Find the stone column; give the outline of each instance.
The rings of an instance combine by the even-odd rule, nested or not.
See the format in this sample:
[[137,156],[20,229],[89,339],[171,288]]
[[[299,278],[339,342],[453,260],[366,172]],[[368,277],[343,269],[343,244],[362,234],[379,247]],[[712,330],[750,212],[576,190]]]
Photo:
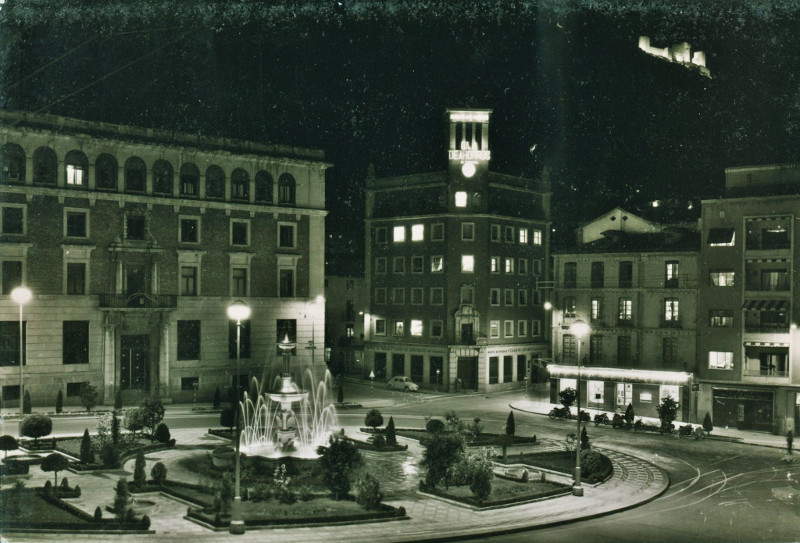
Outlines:
[[109,322],[110,313],[106,312],[104,315],[103,330],[103,349],[102,353],[103,375],[104,390],[103,403],[107,405],[113,405],[118,384],[116,358],[116,326]]
[[34,176],[34,163],[32,154],[27,154],[26,159],[25,176],[24,183],[27,185],[32,185]]
[[160,326],[159,356],[158,361],[159,394],[163,401],[170,400],[171,402],[170,393],[170,330],[171,326],[169,322],[163,322]]

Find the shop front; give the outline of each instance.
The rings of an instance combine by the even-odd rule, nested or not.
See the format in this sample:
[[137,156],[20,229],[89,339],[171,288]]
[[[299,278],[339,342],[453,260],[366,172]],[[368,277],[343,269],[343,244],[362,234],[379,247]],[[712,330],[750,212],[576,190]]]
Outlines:
[[769,391],[746,389],[713,388],[712,394],[713,402],[713,418],[715,426],[735,428],[743,430],[773,431],[775,412],[774,414],[775,392]]

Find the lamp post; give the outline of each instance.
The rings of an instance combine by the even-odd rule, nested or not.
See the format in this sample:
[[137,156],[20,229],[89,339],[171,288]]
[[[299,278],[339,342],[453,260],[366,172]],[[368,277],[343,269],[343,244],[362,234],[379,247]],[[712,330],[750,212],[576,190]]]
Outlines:
[[22,421],[24,413],[24,379],[23,367],[26,356],[26,351],[23,339],[23,306],[29,302],[32,298],[32,291],[24,286],[20,286],[13,289],[10,295],[11,299],[19,305],[19,356],[20,376],[19,395],[20,417],[20,439],[22,436]]
[[437,392],[439,391],[440,385],[440,369],[437,368],[436,372],[437,376]]
[[577,340],[577,379],[576,392],[577,414],[576,454],[576,460],[574,484],[572,491],[573,496],[583,496],[584,494],[581,484],[581,470],[580,463],[581,443],[580,439],[581,435],[580,404],[580,373],[581,361],[580,357],[581,341],[581,337],[590,332],[590,328],[583,320],[577,320],[570,325],[570,330]]
[[[231,520],[229,530],[231,534],[245,534],[245,524],[242,518],[241,505],[240,482],[240,407],[237,405],[235,419],[236,423],[235,446],[235,493]],[[240,390],[240,357],[241,335],[241,321],[249,318],[251,313],[249,306],[243,300],[237,300],[228,306],[227,312],[229,319],[236,321],[236,385],[237,403]]]
[[369,377],[371,381],[371,395],[374,395],[374,389],[373,387],[374,383],[374,379],[375,375],[373,370],[371,370],[370,373]]

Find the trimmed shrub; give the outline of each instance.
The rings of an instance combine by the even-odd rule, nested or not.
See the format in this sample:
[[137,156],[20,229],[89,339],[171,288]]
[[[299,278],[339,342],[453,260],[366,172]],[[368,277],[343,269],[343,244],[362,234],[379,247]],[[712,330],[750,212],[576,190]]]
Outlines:
[[350,488],[350,473],[363,463],[363,458],[353,444],[346,440],[331,437],[328,447],[323,446],[317,447],[317,454],[321,456],[318,461],[323,473],[323,481],[330,491],[333,499],[340,500],[348,495]]
[[23,415],[31,414],[32,410],[32,405],[29,391],[26,389],[24,393],[23,400]]
[[602,456],[599,452],[591,450],[583,450],[580,455],[580,463],[582,475],[584,477],[588,477],[600,471],[603,465]]
[[10,435],[4,435],[0,437],[0,450],[5,451],[5,456],[7,459],[7,452],[10,450],[16,450],[20,447],[17,439]]
[[125,412],[125,427],[131,432],[135,438],[137,432],[144,430],[144,423],[141,411],[137,408],[133,408]]
[[167,477],[167,469],[165,465],[161,462],[157,462],[151,469],[151,476],[155,483],[159,486],[163,484]]
[[573,405],[575,401],[577,396],[577,392],[575,388],[569,387],[564,389],[559,392],[559,401],[568,412],[569,408]]
[[150,528],[151,522],[150,517],[146,514],[142,516],[141,521],[140,520],[142,529],[147,530]]
[[124,478],[120,478],[115,488],[114,508],[116,519],[121,522],[125,520],[128,512],[128,506],[130,494],[128,487],[127,480]]
[[704,418],[702,425],[703,428],[706,432],[711,433],[714,427],[712,421],[712,419],[709,413],[707,412]]
[[67,469],[69,465],[68,459],[59,453],[53,452],[45,457],[42,462],[41,467],[42,471],[54,471],[54,481],[57,486],[57,475],[59,471],[63,471]]
[[513,411],[510,411],[508,416],[506,424],[505,429],[506,434],[510,436],[515,436],[515,422],[514,418]]
[[311,488],[307,485],[301,485],[298,490],[298,496],[301,501],[309,501],[313,499],[314,495]]
[[586,426],[583,426],[580,437],[581,445],[581,451],[590,449],[590,444]]
[[81,489],[79,485],[76,485],[73,492],[74,492],[73,498],[74,497],[76,498],[81,496]]
[[423,455],[421,465],[427,468],[427,472],[425,478],[425,482],[428,486],[433,487],[442,480],[447,484],[447,476],[448,472],[451,468],[460,458],[464,448],[463,438],[459,436],[452,436],[437,434],[429,441]]
[[493,474],[490,466],[488,470],[482,469],[477,470],[473,473],[472,480],[470,484],[470,489],[475,497],[482,502],[487,499],[491,493],[492,489],[491,481]]
[[275,469],[273,475],[273,493],[276,500],[283,504],[291,504],[296,502],[296,497],[295,493],[289,486],[291,479],[287,474],[286,465],[282,464]]
[[63,394],[62,390],[59,390],[56,400],[55,410],[57,414],[58,414],[62,413],[63,409]]
[[386,445],[394,448],[397,444],[395,424],[391,415],[386,428],[385,435]]
[[146,484],[146,476],[145,469],[146,463],[143,451],[140,449],[137,453],[135,462],[134,473],[133,478],[134,486],[138,488],[143,488]]
[[95,458],[94,452],[92,446],[92,441],[89,433],[87,428],[86,428],[81,441],[80,452],[80,461],[85,464],[94,463]]
[[433,434],[438,434],[444,431],[445,427],[444,422],[439,419],[429,419],[426,423],[426,430]]
[[47,416],[40,414],[32,414],[25,417],[22,422],[21,432],[23,436],[34,438],[35,445],[38,445],[38,438],[49,435],[52,431],[52,420]]
[[271,495],[271,490],[270,486],[266,483],[256,483],[253,488],[250,497],[252,501],[262,501],[270,499]]
[[52,483],[48,480],[47,480],[44,485],[43,487],[45,494],[49,495],[52,494],[53,488],[53,487]]
[[80,392],[79,391],[81,403],[89,413],[92,409],[96,404],[98,393],[97,387],[88,382],[81,383]]
[[374,436],[374,438],[372,443],[375,448],[380,449],[386,447],[386,440],[383,435],[379,434]]
[[161,422],[156,428],[154,436],[158,442],[166,444],[170,440],[171,436],[170,431],[168,427],[165,423]]
[[220,416],[220,425],[227,427],[232,430],[235,423],[235,413],[234,409],[230,408],[226,408],[221,411]]
[[214,409],[219,409],[221,404],[221,396],[219,387],[216,387],[213,398],[213,402],[212,404]]
[[367,510],[379,509],[383,495],[380,489],[379,481],[371,473],[366,473],[356,481],[355,488],[356,502]]
[[632,403],[629,403],[626,409],[624,417],[625,420],[629,426],[633,424],[634,424],[635,415],[634,410]]
[[100,451],[100,458],[104,467],[109,468],[118,468],[120,465],[120,455],[118,447],[112,443],[108,442],[102,445]]
[[94,518],[97,522],[98,521],[102,520],[102,510],[100,506],[97,506],[94,513]]
[[678,404],[671,396],[667,396],[663,400],[656,408],[661,422],[661,432],[670,433],[674,427],[673,423],[676,418],[678,409]]
[[365,426],[371,427],[375,430],[384,423],[382,415],[379,410],[373,408],[366,413],[364,421]]
[[140,414],[143,426],[148,430],[151,436],[151,440],[155,440],[155,430],[159,423],[163,420],[164,414],[164,408],[162,402],[157,396],[153,395],[141,403],[139,407]]
[[61,489],[68,490],[69,488],[68,478],[67,477],[63,477],[62,480],[62,482],[60,486]]

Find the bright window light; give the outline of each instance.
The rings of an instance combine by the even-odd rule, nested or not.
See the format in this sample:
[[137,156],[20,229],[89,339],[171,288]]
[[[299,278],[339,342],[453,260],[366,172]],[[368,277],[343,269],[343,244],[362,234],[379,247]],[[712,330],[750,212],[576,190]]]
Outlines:
[[467,205],[467,193],[462,191],[460,191],[455,193],[455,203],[456,207],[466,207]]
[[416,224],[411,226],[412,241],[424,241],[424,225],[420,224]]
[[393,229],[393,242],[405,242],[405,226],[395,226]]
[[423,336],[423,324],[422,320],[411,320],[411,336]]
[[474,271],[474,255],[462,255],[462,272],[470,272],[470,273]]

